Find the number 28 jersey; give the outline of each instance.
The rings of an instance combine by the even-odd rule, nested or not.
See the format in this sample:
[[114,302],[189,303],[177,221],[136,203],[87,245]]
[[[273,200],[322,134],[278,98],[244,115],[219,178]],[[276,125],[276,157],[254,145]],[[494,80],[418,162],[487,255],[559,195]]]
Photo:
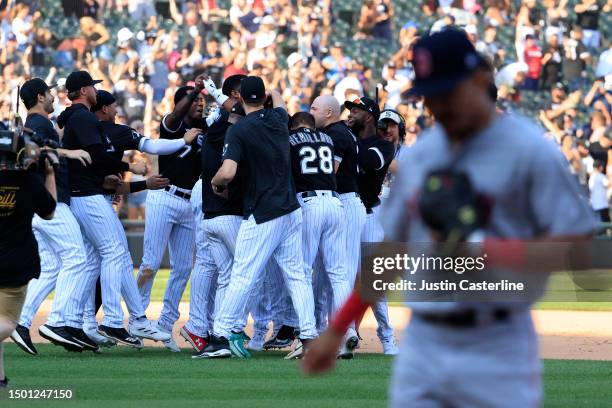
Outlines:
[[325,133],[307,128],[300,128],[290,133],[289,139],[291,148],[292,171],[296,188],[296,192],[300,192],[316,190],[336,190],[336,179],[334,169],[334,146],[331,137]]

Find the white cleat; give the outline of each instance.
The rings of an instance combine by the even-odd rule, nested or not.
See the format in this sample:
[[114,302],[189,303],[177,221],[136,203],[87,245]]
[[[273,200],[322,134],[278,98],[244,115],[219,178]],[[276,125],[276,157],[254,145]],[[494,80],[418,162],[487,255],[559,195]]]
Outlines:
[[173,352],[181,352],[181,350],[179,346],[177,344],[172,337],[168,340],[163,342],[165,348]]
[[110,338],[100,335],[97,330],[97,325],[95,328],[85,327],[84,326],[83,330],[87,336],[101,347],[109,347],[116,346],[117,342]]
[[394,356],[398,354],[399,352],[397,345],[396,345],[394,337],[389,338],[391,339],[387,339],[380,341],[382,342],[384,355]]
[[172,337],[171,333],[167,332],[161,330],[155,322],[146,319],[142,319],[132,322],[129,326],[129,333],[133,336],[145,339],[164,342],[170,340]]
[[263,345],[265,341],[265,334],[263,335],[254,335],[252,339],[248,342],[247,347],[247,349],[254,351],[262,351],[263,349]]

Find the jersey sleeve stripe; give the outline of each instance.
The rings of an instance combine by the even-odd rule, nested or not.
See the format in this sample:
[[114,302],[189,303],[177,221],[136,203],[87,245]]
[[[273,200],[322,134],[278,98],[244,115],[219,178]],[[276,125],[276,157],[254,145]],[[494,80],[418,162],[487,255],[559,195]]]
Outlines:
[[383,168],[385,163],[384,161],[384,157],[380,150],[376,147],[370,147],[369,150],[371,150],[375,152],[378,156],[380,160],[381,163],[379,167],[376,168],[376,170],[379,170]]
[[167,126],[165,122],[168,115],[167,113],[162,119],[161,123],[164,129],[169,132],[171,133],[175,133],[179,131],[182,124],[182,121],[180,122],[178,127],[174,130],[169,129]]

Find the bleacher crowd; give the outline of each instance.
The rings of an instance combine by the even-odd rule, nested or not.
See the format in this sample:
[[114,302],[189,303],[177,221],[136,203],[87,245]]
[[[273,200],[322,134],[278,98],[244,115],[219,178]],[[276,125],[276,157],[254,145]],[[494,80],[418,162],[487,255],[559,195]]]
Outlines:
[[[362,95],[377,96],[382,107],[397,109],[406,119],[406,145],[414,142],[421,130],[433,122],[420,101],[407,95],[413,77],[411,47],[419,36],[451,26],[462,28],[479,51],[487,57],[494,68],[499,110],[519,112],[535,118],[558,144],[597,211],[609,207],[612,166],[611,144],[612,108],[612,0],[426,0],[419,2],[408,0],[193,0],[31,0],[27,1],[3,0],[0,4],[0,121],[8,123],[14,115],[17,87],[33,75],[57,84],[55,118],[69,103],[63,84],[65,76],[74,69],[86,69],[95,77],[105,80],[99,87],[113,93],[119,102],[118,120],[156,139],[161,116],[172,110],[172,97],[176,89],[204,71],[220,86],[225,77],[239,73],[262,76],[268,89],[279,89],[291,113],[307,109],[316,95],[332,94],[341,102]],[[130,218],[143,217],[144,195],[131,196],[126,209]],[[126,160],[150,160],[145,154],[132,153]],[[207,107],[213,109],[214,101],[209,99]]]

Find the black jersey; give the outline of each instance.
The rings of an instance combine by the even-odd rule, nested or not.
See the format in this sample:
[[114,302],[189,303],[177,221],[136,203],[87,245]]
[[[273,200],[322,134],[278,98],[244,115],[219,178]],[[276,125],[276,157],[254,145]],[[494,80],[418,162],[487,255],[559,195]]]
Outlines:
[[225,135],[232,124],[228,121],[229,113],[222,110],[220,118],[209,127],[205,135],[202,147],[202,209],[205,219],[209,219],[224,215],[243,215],[243,197],[238,174],[228,186],[229,197],[226,199],[218,195],[213,192],[211,183],[212,179],[222,165],[222,158]]
[[336,191],[340,194],[355,192],[359,192],[357,180],[358,171],[357,156],[357,139],[353,133],[344,122],[336,122],[321,130],[330,136],[334,144],[334,160],[340,162],[338,170],[336,174]]
[[[37,137],[41,137],[45,141],[49,140],[61,147],[61,145],[59,136],[50,120],[44,116],[36,113],[27,116],[24,126],[36,132]],[[68,160],[63,157],[59,157],[59,166],[55,174],[57,194],[57,201],[70,205],[70,186],[68,168]],[[41,173],[40,177],[42,181],[44,179]]]
[[238,163],[238,169],[242,168],[242,182],[244,197],[244,215],[245,219],[253,215],[258,224],[286,215],[299,208],[292,176],[288,124],[288,115],[285,109],[281,108],[263,109],[251,113],[228,129],[225,141],[223,159],[229,159]]
[[32,229],[32,216],[37,213],[40,217],[46,217],[53,213],[56,203],[39,178],[30,171],[0,171],[0,232],[0,287],[19,287],[27,284],[30,279],[38,278],[40,273],[40,261],[37,242]]
[[[159,173],[170,180],[170,184],[184,189],[191,190],[201,174],[201,167],[200,148],[201,138],[196,138],[192,143],[172,154],[168,155],[159,156],[158,160],[159,166]],[[165,125],[166,116],[161,120],[160,127],[160,138],[167,139],[181,139],[190,128],[183,120],[176,130],[170,129]],[[204,132],[207,128],[206,122],[202,120],[192,126],[200,129]]]
[[358,152],[359,175],[358,179],[359,193],[367,211],[380,204],[379,195],[381,191],[381,187],[388,170],[388,168],[394,157],[395,149],[392,143],[375,135],[368,138],[359,140],[358,145]]
[[144,136],[140,134],[135,130],[128,126],[105,121],[101,121],[100,123],[107,146],[107,152],[121,161],[126,150],[141,150],[142,144],[144,140]]
[[300,128],[290,133],[289,140],[291,147],[291,153],[292,171],[297,193],[298,192],[317,190],[336,190],[336,179],[334,171],[334,144],[330,136],[322,132],[305,128]]
[[74,104],[67,108],[58,118],[58,125],[64,129],[63,144],[65,149],[84,149],[89,153],[92,159],[92,164],[84,166],[77,160],[69,160],[69,169],[71,196],[86,196],[103,194],[102,184],[106,175],[115,174],[129,170],[129,165],[108,154],[112,147],[109,142],[103,135],[103,129],[97,117],[83,104]]

